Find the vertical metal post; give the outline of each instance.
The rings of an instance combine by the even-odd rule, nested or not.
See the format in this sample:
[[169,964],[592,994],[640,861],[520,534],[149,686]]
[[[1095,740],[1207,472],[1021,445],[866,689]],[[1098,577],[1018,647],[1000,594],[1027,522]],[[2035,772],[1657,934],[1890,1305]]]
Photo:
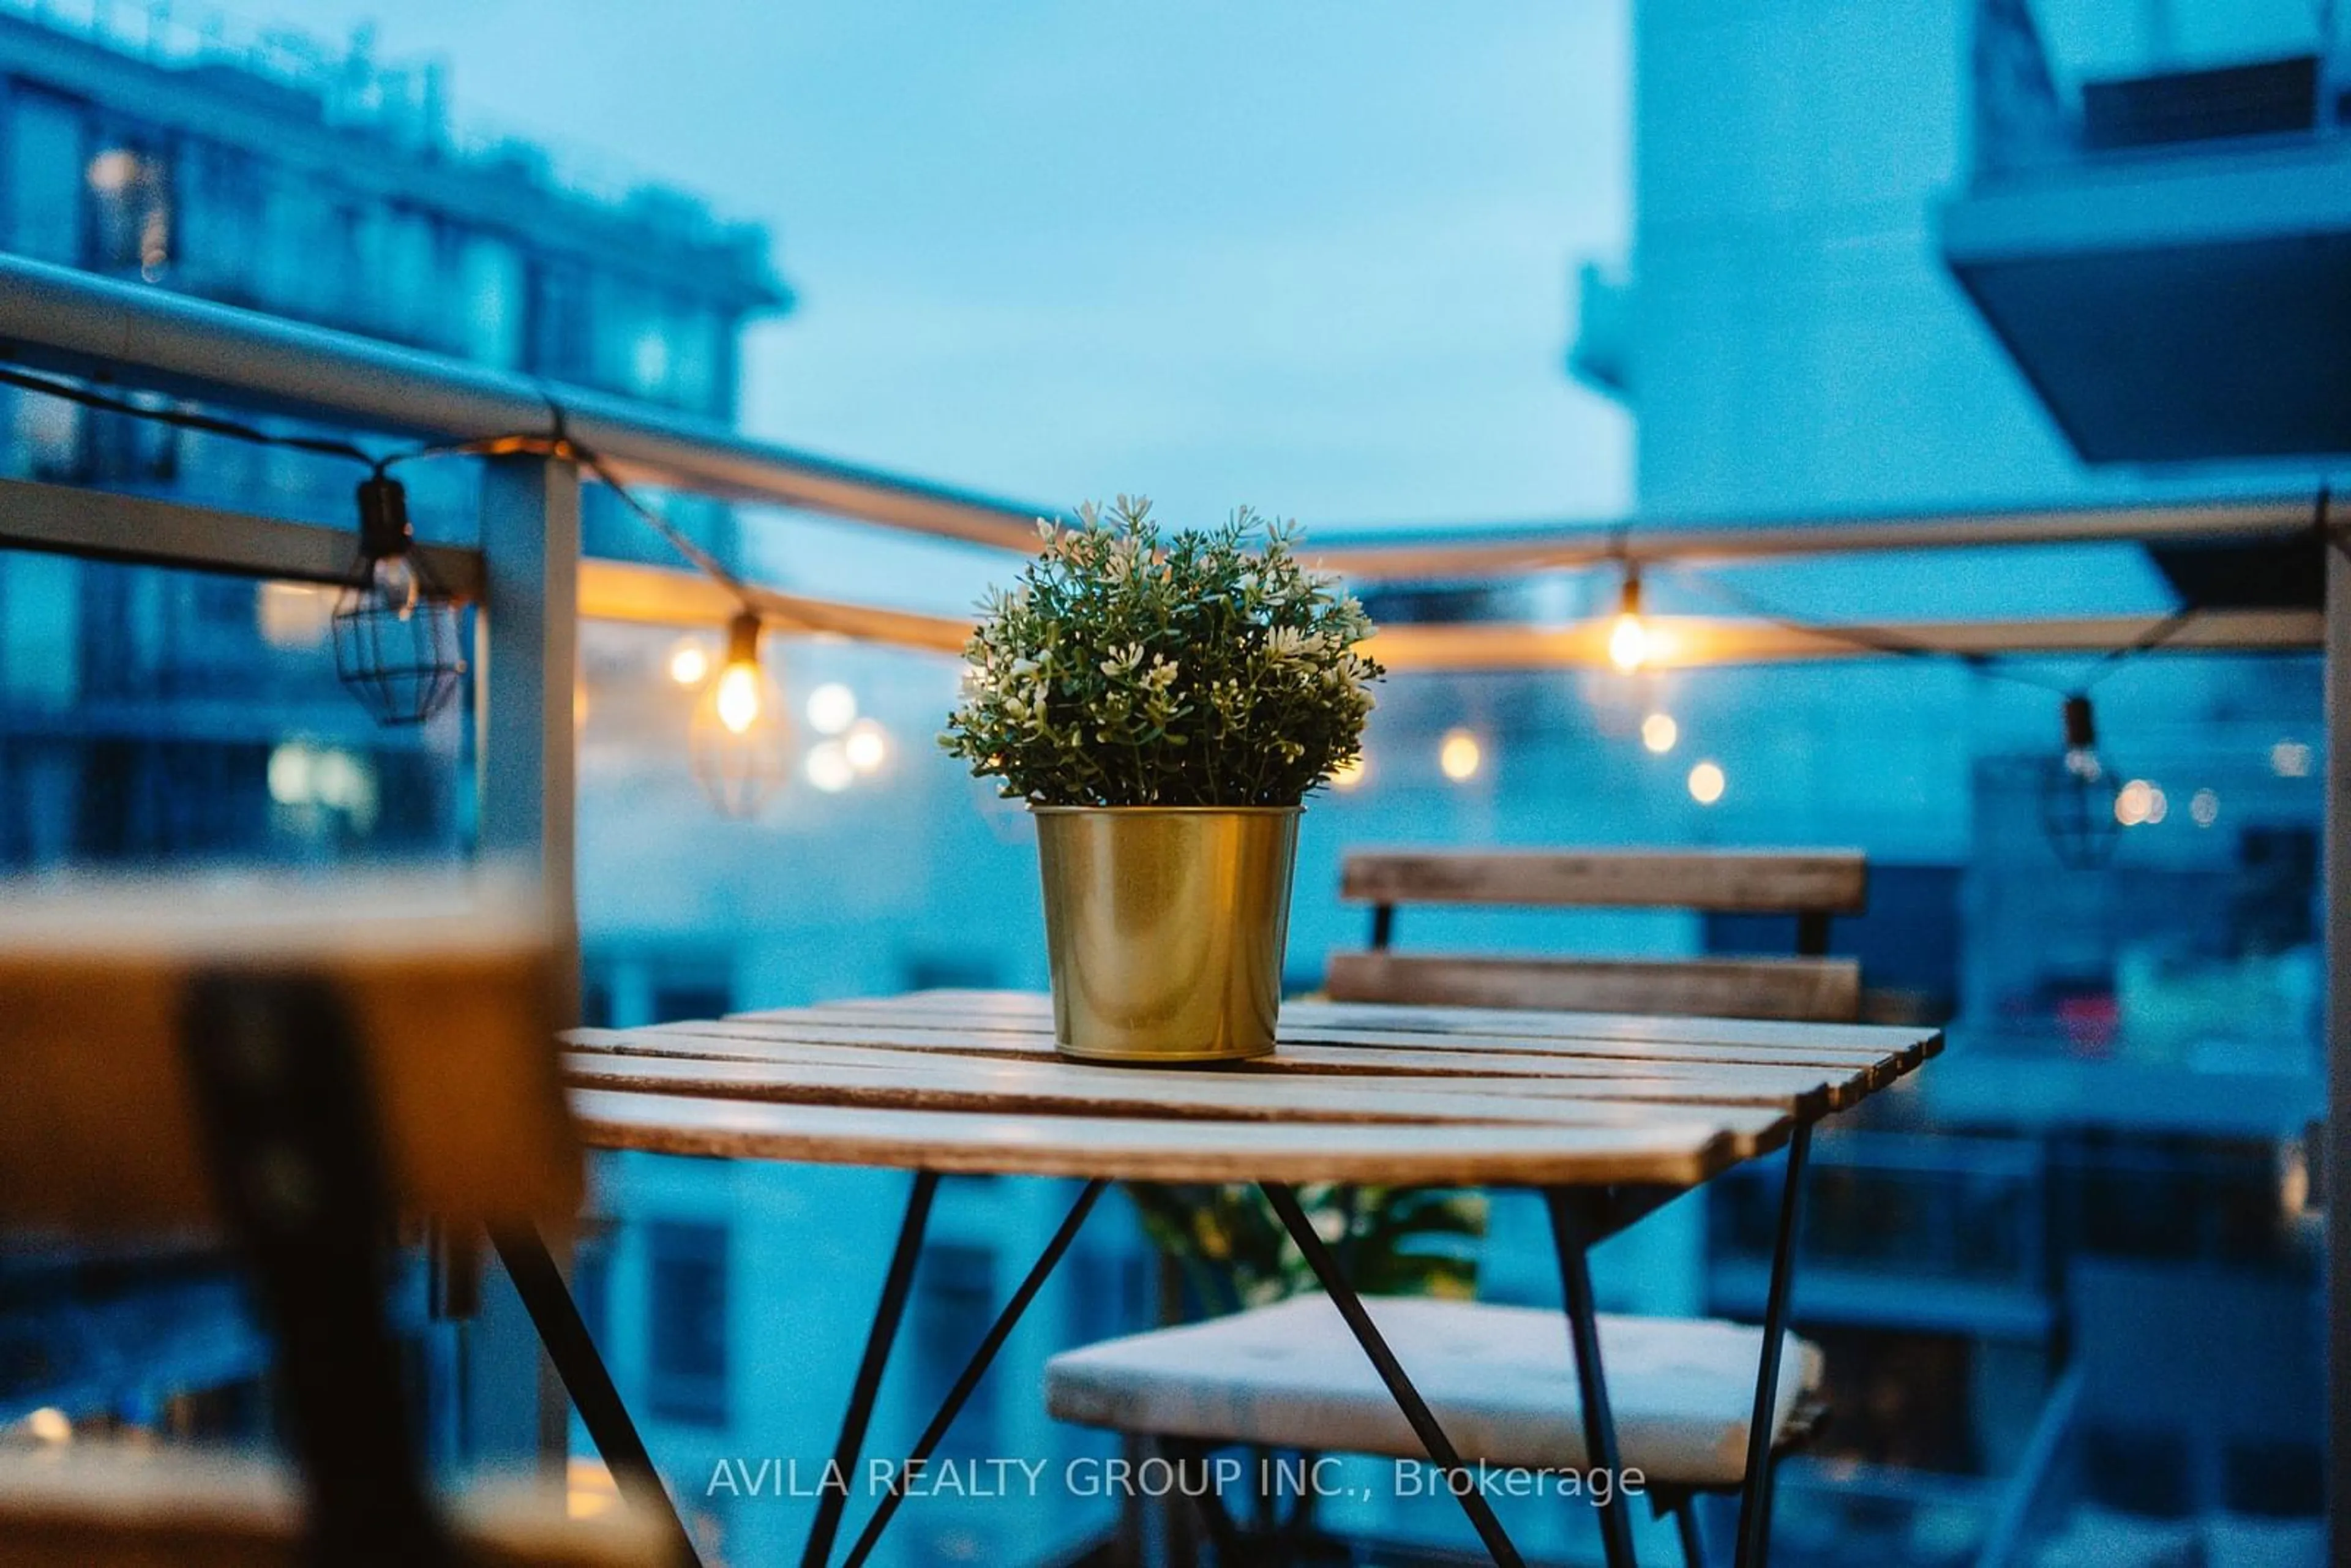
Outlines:
[[2326,967],[2327,1113],[2324,1134],[2325,1267],[2328,1401],[2327,1515],[2331,1562],[2351,1562],[2351,1243],[2346,1243],[2346,1217],[2351,1217],[2351,1161],[2346,1158],[2344,1130],[2351,1122],[2351,943],[2346,943],[2346,912],[2351,912],[2351,562],[2342,541],[2329,536],[2326,539],[2325,709],[2326,785],[2325,810],[2325,946]]
[[[575,696],[578,665],[578,586],[580,536],[579,470],[569,462],[520,455],[490,459],[484,465],[480,499],[480,538],[485,584],[475,638],[479,853],[530,867],[539,879],[559,966],[559,1018],[576,1022],[579,1007],[578,928],[575,883]],[[530,1448],[559,1475],[568,1455],[569,1410],[560,1382],[539,1345],[528,1315],[510,1289],[486,1291],[481,1316],[466,1328],[467,1384],[474,1407],[468,1416],[477,1455],[518,1458]]]
[[560,1017],[576,1019],[578,1003],[575,820],[576,788],[574,709],[578,666],[578,596],[581,505],[578,470],[571,463],[533,455],[487,460],[482,481],[480,538],[486,587],[476,635],[477,779],[480,852],[533,866],[545,890],[549,924],[559,951],[570,956]]

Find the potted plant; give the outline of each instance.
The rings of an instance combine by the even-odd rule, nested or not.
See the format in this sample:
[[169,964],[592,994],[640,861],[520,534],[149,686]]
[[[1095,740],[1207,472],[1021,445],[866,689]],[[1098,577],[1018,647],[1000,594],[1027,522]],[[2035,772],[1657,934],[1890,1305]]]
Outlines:
[[1211,1062],[1258,1056],[1272,1050],[1299,816],[1304,797],[1355,757],[1380,666],[1356,648],[1372,628],[1359,603],[1295,559],[1295,531],[1241,508],[1221,528],[1162,534],[1146,500],[1122,497],[1106,513],[1089,504],[1073,528],[1040,523],[1044,545],[1011,589],[992,591],[967,650],[967,687],[940,742],[1030,807],[1037,821],[1058,1048],[1069,1056],[1106,1061]]

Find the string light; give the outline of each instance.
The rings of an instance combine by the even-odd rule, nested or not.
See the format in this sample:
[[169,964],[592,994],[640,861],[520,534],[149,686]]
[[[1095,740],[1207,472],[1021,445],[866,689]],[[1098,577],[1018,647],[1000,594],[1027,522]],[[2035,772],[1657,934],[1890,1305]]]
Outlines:
[[810,726],[821,736],[838,736],[849,730],[858,716],[858,705],[853,692],[846,685],[837,682],[828,682],[818,686],[810,693],[805,710]]
[[1702,806],[1712,806],[1721,799],[1727,785],[1726,776],[1721,767],[1712,760],[1702,760],[1692,768],[1687,775],[1687,787],[1693,800]]
[[1455,782],[1465,782],[1477,775],[1482,764],[1482,749],[1476,737],[1466,728],[1456,728],[1447,731],[1441,740],[1438,758],[1440,769],[1447,779]]
[[1329,783],[1333,789],[1342,792],[1350,792],[1359,787],[1364,779],[1367,764],[1364,755],[1359,751],[1356,756],[1339,765],[1330,775]]
[[709,653],[698,638],[682,639],[674,648],[665,665],[669,678],[680,686],[697,687],[705,680],[709,673]]
[[878,722],[871,718],[862,718],[854,723],[842,738],[841,747],[845,758],[858,774],[872,774],[885,763],[889,750],[887,732]]
[[[411,546],[403,491],[387,474],[394,465],[428,457],[538,453],[579,463],[699,570],[733,591],[747,608],[730,630],[728,668],[748,671],[708,685],[697,711],[715,706],[722,687],[732,693],[725,705],[745,726],[737,732],[720,718],[717,729],[751,748],[782,734],[778,706],[758,666],[755,595],[726,565],[633,494],[597,454],[569,435],[563,406],[545,392],[552,432],[510,434],[416,446],[381,456],[349,440],[271,431],[182,405],[119,395],[66,379],[0,366],[0,382],[135,420],[361,464],[371,474],[360,488],[362,555],[333,621],[339,676],[383,724],[420,723],[444,706],[463,684],[456,601],[440,590]],[[1863,628],[1822,627],[1796,620],[1735,589],[1698,580],[1764,619],[1870,651],[1907,656],[1953,656],[1985,673],[2008,675],[1985,660]],[[1642,582],[1620,531],[1616,553],[1625,564],[1619,602],[1607,639],[1611,662],[1629,674],[1651,662],[1655,636],[1642,616]],[[2068,745],[2065,762],[2044,777],[2044,818],[2055,794],[2079,798],[2088,784],[2113,788],[2093,749]],[[2091,680],[2167,643],[2201,612],[2190,603],[2160,619],[2140,636],[2101,654]],[[1463,729],[1446,736],[1439,764],[1456,782],[1474,776],[1482,762],[1476,738]],[[2283,778],[2308,777],[2313,751],[2304,743],[2282,740],[2272,749],[2272,769]],[[707,653],[680,646],[669,662],[672,680],[692,686],[706,675]],[[1643,723],[1644,742],[1656,753],[1672,749],[1671,716],[1657,714]],[[2068,822],[2090,830],[2113,815],[2067,808]],[[733,652],[745,620],[753,626],[750,657],[738,661]],[[1362,776],[1361,763],[1333,774],[1333,788],[1349,789]],[[2321,487],[2314,527],[2329,538],[2326,490]],[[828,734],[841,735],[855,719],[854,698],[843,688],[849,709]],[[2199,790],[2189,813],[2205,824]],[[758,700],[747,698],[747,682],[761,683]],[[407,658],[401,657],[401,629],[408,630]],[[2207,809],[2217,819],[2217,795]]]
[[1652,639],[1642,615],[1643,591],[1638,568],[1628,564],[1625,570],[1617,611],[1608,637],[1608,651],[1611,661],[1621,673],[1632,674],[1648,662],[1652,652]]
[[803,762],[803,771],[810,783],[820,791],[831,794],[845,791],[853,784],[857,772],[842,740],[834,738],[822,741],[810,747]]
[[419,725],[441,711],[455,695],[466,667],[463,657],[457,606],[414,550],[403,486],[378,472],[358,486],[360,549],[358,561],[329,618],[339,679],[382,726]]
[[2123,786],[2116,794],[2113,810],[2116,822],[2123,827],[2160,824],[2168,815],[2168,800],[2160,788],[2145,779],[2133,779]]
[[1672,750],[1678,740],[1678,726],[1671,715],[1662,712],[1653,712],[1645,717],[1641,724],[1640,734],[1645,747],[1653,754],[1663,755]]
[[2097,733],[2092,702],[2086,692],[2074,692],[2064,698],[2062,708],[2064,747],[2059,755],[2043,767],[2041,786],[2041,810],[2044,832],[2061,862],[2072,869],[2088,869],[2103,863],[2111,854],[2116,828],[2126,818],[2111,769],[2097,749]]
[[759,659],[760,618],[747,611],[729,622],[726,659],[716,675],[705,682],[690,729],[690,759],[695,776],[715,805],[726,816],[752,817],[786,776],[788,728],[779,695]]

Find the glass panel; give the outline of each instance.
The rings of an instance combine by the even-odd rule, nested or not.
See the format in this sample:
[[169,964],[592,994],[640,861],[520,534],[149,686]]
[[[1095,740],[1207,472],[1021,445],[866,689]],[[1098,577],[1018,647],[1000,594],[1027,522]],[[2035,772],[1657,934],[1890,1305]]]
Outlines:
[[335,598],[329,589],[0,551],[0,868],[41,869],[98,864],[174,864],[192,860],[305,862],[460,854],[471,838],[472,813],[465,700],[418,730],[381,730],[339,685],[327,634]]

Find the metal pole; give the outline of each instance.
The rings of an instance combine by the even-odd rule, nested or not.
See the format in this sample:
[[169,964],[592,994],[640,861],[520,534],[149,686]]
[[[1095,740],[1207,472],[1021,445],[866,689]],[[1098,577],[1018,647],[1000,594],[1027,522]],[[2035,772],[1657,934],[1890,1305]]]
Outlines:
[[2351,560],[2341,539],[2329,536],[2325,580],[2326,641],[2325,687],[2327,779],[2325,812],[2325,935],[2326,964],[2327,1110],[2322,1155],[2325,1190],[2328,1447],[2327,1452],[2329,1562],[2351,1562],[2351,1246],[2346,1246],[2345,1226],[2351,1210],[2351,1166],[2345,1156],[2344,1129],[2351,1124],[2351,941],[2346,941],[2346,912],[2351,912]]
[[684,1568],[698,1568],[699,1556],[542,1235],[532,1226],[492,1232],[492,1241],[592,1440],[628,1506],[653,1521],[674,1563]]
[[1402,1366],[1288,1185],[1263,1181],[1259,1186],[1335,1307],[1339,1311],[1432,1461],[1447,1473],[1448,1483],[1493,1561],[1506,1568],[1522,1568],[1522,1561],[1480,1488],[1479,1474],[1470,1471]]
[[830,1469],[824,1478],[816,1516],[801,1558],[802,1568],[820,1568],[829,1561],[847,1501],[847,1480],[856,1464],[887,1362],[910,1292],[912,1281],[939,1179],[936,1172],[916,1171],[868,1340],[848,1401]]
[[1761,1360],[1750,1417],[1735,1561],[1738,1568],[1762,1568],[1769,1556],[1769,1535],[1772,1497],[1772,1439],[1777,1413],[1779,1375],[1789,1314],[1795,1255],[1800,1234],[1800,1199],[1812,1129],[1811,1122],[1800,1122],[1792,1137],[1787,1155],[1773,1267],[1768,1289]]
[[1609,1497],[1598,1511],[1605,1558],[1611,1568],[1633,1568],[1635,1559],[1628,1502],[1622,1490],[1622,1467],[1613,1414],[1609,1405],[1587,1249],[1599,1228],[1589,1218],[1592,1195],[1554,1188],[1544,1190],[1573,1344],[1586,1444],[1585,1463],[1604,1472],[1610,1479]]
[[[558,1017],[576,1023],[579,1005],[578,929],[575,894],[575,692],[578,664],[576,606],[580,531],[580,481],[572,464],[517,455],[486,463],[481,486],[480,542],[484,591],[476,624],[476,754],[479,852],[536,870],[557,965]],[[568,1455],[570,1414],[560,1379],[540,1350],[533,1326],[512,1294],[491,1291],[466,1336],[467,1385],[484,1404],[476,1431],[507,1435],[485,1446],[511,1455],[517,1434],[530,1430],[542,1465],[558,1475]],[[524,1367],[536,1368],[536,1398],[529,1413],[518,1407]]]
[[907,1458],[893,1472],[889,1487],[844,1561],[844,1568],[862,1568],[907,1494],[906,1479],[925,1465],[1025,1312],[1070,1247],[1108,1183],[1102,1177],[1087,1180],[1075,1202],[1026,1277],[998,1315]]

